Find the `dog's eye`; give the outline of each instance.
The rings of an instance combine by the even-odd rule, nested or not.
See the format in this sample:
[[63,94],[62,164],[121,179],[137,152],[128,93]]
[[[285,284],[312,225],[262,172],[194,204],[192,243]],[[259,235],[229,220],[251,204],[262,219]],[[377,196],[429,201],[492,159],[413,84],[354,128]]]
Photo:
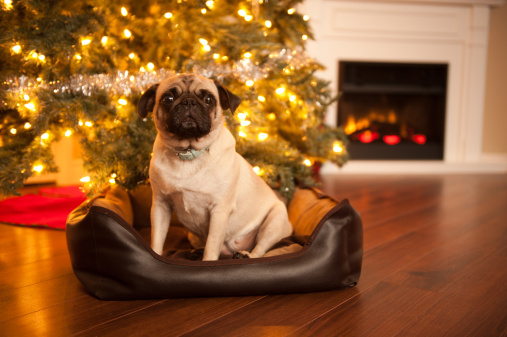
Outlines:
[[162,98],[162,102],[169,104],[173,102],[174,101],[174,97],[171,95],[167,95]]
[[205,103],[207,104],[211,104],[213,101],[213,97],[211,96],[206,96],[204,100]]

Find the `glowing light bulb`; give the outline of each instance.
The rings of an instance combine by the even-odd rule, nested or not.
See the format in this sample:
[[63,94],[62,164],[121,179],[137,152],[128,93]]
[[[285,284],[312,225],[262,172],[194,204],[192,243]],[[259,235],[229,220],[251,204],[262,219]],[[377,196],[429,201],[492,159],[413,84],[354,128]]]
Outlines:
[[262,133],[259,133],[257,138],[261,141],[267,140],[266,139],[270,136],[266,133],[260,132]]
[[268,119],[272,121],[274,121],[276,119],[276,115],[275,113],[271,113],[268,115]]
[[205,39],[201,38],[200,37],[199,42],[204,46],[208,45],[208,41]]
[[296,9],[295,8],[291,8],[286,12],[290,15],[291,15],[295,13],[296,11]]
[[14,135],[17,134],[17,129],[13,128],[11,128],[10,131],[10,133]]
[[83,57],[79,54],[76,54],[75,56],[77,60],[81,60],[82,58]]
[[26,129],[30,129],[31,128],[31,124],[28,122],[24,124],[24,128]]
[[260,169],[257,165],[256,167],[253,167],[253,171],[257,174],[259,175],[260,171]]
[[304,15],[303,18],[304,21],[308,21],[310,18],[310,16],[308,15]]
[[132,35],[133,34],[129,31],[131,30],[125,29],[124,31],[124,35],[126,38],[130,38]]
[[280,87],[275,90],[275,91],[278,95],[282,95],[285,91],[285,88],[284,87]]
[[29,101],[30,99],[29,95],[26,94],[22,97],[26,100],[24,101]]
[[333,143],[333,150],[335,153],[339,153],[343,152],[343,148],[341,142],[337,142],[339,141]]
[[258,100],[261,102],[265,102],[266,100],[267,99],[263,96],[258,96]]
[[247,126],[251,124],[251,122],[249,121],[243,121],[239,124],[241,124],[241,126]]
[[135,54],[134,53],[130,53],[129,56],[130,59],[134,59],[135,58]]
[[34,111],[35,110],[35,106],[34,103],[31,102],[24,105],[27,109]]
[[248,22],[250,22],[253,18],[253,16],[251,15],[247,15],[243,18]]
[[207,12],[207,11],[204,7],[202,10],[201,8],[201,13],[204,14],[208,13]]
[[147,66],[148,70],[152,71],[154,68],[154,64],[150,62],[150,63],[147,64]]
[[50,139],[49,138],[49,134],[47,133],[45,133],[41,135],[41,139],[44,140]]
[[246,58],[251,58],[252,56],[253,55],[249,52],[247,52],[242,55]]
[[89,176],[86,176],[80,179],[80,181],[84,183],[87,183],[91,181],[89,180],[91,180]]
[[123,8],[122,6],[121,11],[122,16],[127,16],[128,14],[128,12],[126,8],[124,6]]
[[265,21],[265,25],[267,28],[271,28],[272,26],[272,22],[268,20]]
[[305,164],[303,165],[310,167],[308,166],[312,166],[312,163],[309,159],[305,159],[303,163]]
[[220,56],[218,53],[214,53],[216,54],[213,54],[213,58],[216,60],[217,60],[221,57]]
[[214,1],[210,0],[208,1],[206,1],[206,6],[211,9],[213,9],[214,5]]
[[246,118],[246,114],[244,113],[238,113],[237,116],[237,118],[241,121],[245,120]]
[[12,0],[3,0],[4,4],[6,9],[9,10],[13,8],[12,4]]
[[17,54],[19,54],[21,51],[21,47],[20,45],[16,45],[12,47],[12,50]]
[[108,181],[112,184],[115,184],[116,182],[114,178],[112,178]]
[[167,20],[168,19],[172,18],[173,14],[170,12],[168,12],[164,14],[164,16]]
[[211,49],[212,48],[208,45],[205,45],[204,44],[203,49],[205,52],[209,52]]
[[290,95],[289,99],[292,103],[293,102],[298,98],[294,95]]
[[81,40],[81,44],[84,46],[89,44],[91,43],[91,39],[86,38],[86,39]]
[[242,9],[238,11],[238,15],[242,17],[245,17],[247,14],[248,13],[244,10]]
[[107,36],[103,36],[101,40],[101,44],[104,46],[107,44],[108,38]]
[[246,85],[249,87],[253,86],[255,84],[253,80],[248,80],[247,82],[246,80]]
[[302,38],[302,40],[307,40],[308,38],[308,36],[307,35],[303,35]]
[[34,165],[32,169],[34,169],[32,170],[38,173],[41,173],[42,172],[44,168],[43,165],[39,164],[40,165]]
[[121,99],[118,100],[118,103],[123,106],[126,106],[128,103],[126,99],[121,98]]
[[38,56],[38,58],[40,61],[44,61],[45,60],[45,56],[41,54]]
[[72,135],[72,131],[70,130],[66,130],[65,134],[63,134],[67,137],[70,137]]

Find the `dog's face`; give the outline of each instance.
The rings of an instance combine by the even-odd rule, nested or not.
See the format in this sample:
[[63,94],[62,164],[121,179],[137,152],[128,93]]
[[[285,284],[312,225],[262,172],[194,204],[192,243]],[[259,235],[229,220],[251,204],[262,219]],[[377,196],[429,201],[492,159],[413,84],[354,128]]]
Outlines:
[[146,117],[149,111],[153,111],[156,128],[159,132],[167,137],[180,140],[199,139],[208,135],[213,130],[222,125],[222,111],[230,108],[233,113],[240,103],[240,99],[215,81],[193,74],[181,74],[169,78],[158,84],[151,86],[142,96],[139,102],[138,112],[141,117]]

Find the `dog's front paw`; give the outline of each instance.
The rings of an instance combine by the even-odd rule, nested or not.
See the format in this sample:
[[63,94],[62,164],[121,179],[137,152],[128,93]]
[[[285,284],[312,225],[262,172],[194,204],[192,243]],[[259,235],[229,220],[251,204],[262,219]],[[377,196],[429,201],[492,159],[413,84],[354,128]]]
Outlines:
[[239,251],[241,252],[236,252],[233,256],[232,258],[235,259],[243,259],[250,258],[249,252],[243,251]]

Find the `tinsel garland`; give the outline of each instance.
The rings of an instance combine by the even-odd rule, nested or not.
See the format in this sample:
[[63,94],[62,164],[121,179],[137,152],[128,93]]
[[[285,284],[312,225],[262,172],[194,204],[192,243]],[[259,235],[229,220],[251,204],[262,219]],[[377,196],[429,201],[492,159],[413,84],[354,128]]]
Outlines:
[[[176,74],[173,70],[161,69],[150,71],[146,70],[133,74],[126,71],[118,71],[112,74],[73,75],[67,80],[62,80],[43,83],[36,79],[23,76],[8,79],[4,83],[8,85],[7,92],[14,94],[30,94],[31,91],[39,89],[48,90],[58,93],[81,93],[89,97],[100,90],[109,94],[129,97],[134,93],[140,93],[150,86]],[[254,81],[268,77],[270,72],[282,63],[294,70],[298,70],[305,67],[318,67],[318,63],[303,52],[284,49],[279,52],[270,54],[267,62],[261,65],[256,64],[251,58],[244,58],[237,61],[222,63],[211,62],[205,66],[193,65],[192,72],[206,77],[229,81],[234,79],[243,82],[250,80]]]

